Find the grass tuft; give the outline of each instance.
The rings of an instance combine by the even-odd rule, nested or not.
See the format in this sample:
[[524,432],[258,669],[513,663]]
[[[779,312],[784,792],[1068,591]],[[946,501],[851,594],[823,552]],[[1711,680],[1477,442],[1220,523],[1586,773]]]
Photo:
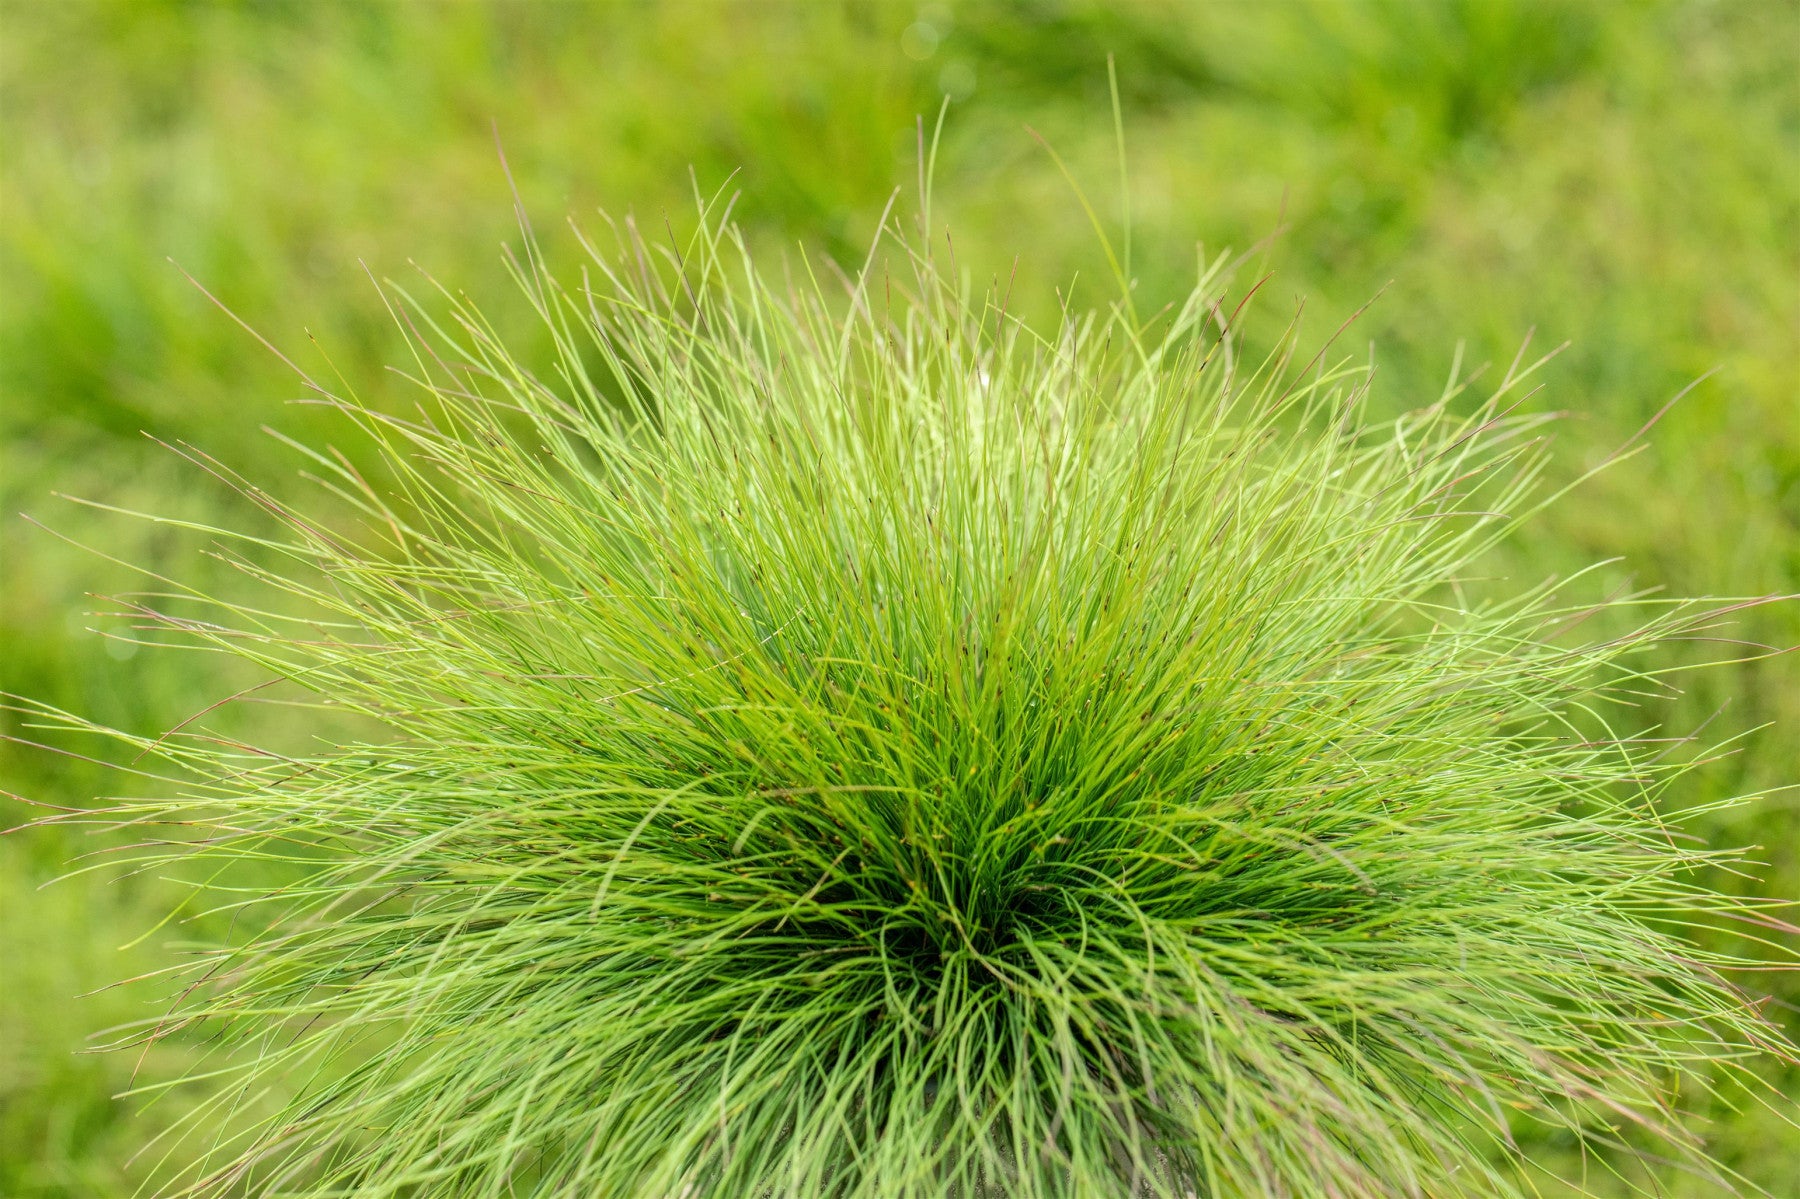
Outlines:
[[1683,1115],[1698,1093],[1755,1101],[1757,1063],[1795,1052],[1730,975],[1745,962],[1695,948],[1689,926],[1783,927],[1773,906],[1706,890],[1695,871],[1733,861],[1664,825],[1655,800],[1684,769],[1627,721],[1633,697],[1669,686],[1645,651],[1713,628],[1719,608],[1642,596],[1588,600],[1583,578],[1516,589],[1474,575],[1490,549],[1540,506],[1543,416],[1516,414],[1523,368],[1478,403],[1456,377],[1434,403],[1385,424],[1364,417],[1369,371],[1295,349],[1251,357],[1235,335],[1224,259],[1204,263],[1186,304],[1140,326],[1126,304],[1034,332],[900,238],[885,236],[855,278],[771,284],[728,223],[705,218],[686,245],[650,247],[630,227],[567,288],[529,250],[516,275],[558,350],[545,372],[513,358],[466,298],[385,289],[415,349],[416,412],[367,408],[346,385],[309,384],[379,446],[379,478],[332,451],[299,448],[334,498],[309,515],[190,450],[285,530],[239,540],[266,599],[254,607],[181,589],[130,601],[147,628],[258,665],[277,683],[263,696],[331,710],[344,734],[308,751],[223,741],[197,723],[131,745],[179,789],[72,818],[136,827],[135,865],[193,879],[202,905],[238,914],[230,939],[198,948],[169,1016],[121,1035],[126,1044],[212,1033],[211,1091],[169,1134],[214,1142],[182,1184],[199,1194],[407,1196],[1485,1196],[1529,1191],[1536,1145],[1577,1146],[1597,1172],[1654,1150],[1732,1185]]

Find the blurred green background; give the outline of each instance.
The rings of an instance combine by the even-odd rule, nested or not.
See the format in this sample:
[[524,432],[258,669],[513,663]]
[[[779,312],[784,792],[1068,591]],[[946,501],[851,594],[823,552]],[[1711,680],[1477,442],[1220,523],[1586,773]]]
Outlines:
[[[155,570],[229,586],[195,537],[58,501],[53,491],[202,521],[248,520],[229,492],[143,435],[196,444],[262,483],[286,487],[297,463],[261,426],[323,443],[346,432],[303,405],[295,378],[213,307],[166,261],[171,257],[259,330],[310,363],[307,330],[376,403],[401,349],[365,271],[405,278],[412,257],[519,329],[499,248],[516,231],[493,129],[553,259],[573,256],[561,217],[630,212],[652,233],[691,211],[693,184],[742,190],[735,212],[761,245],[856,264],[891,189],[917,178],[915,119],[952,97],[937,174],[937,214],[978,282],[1018,270],[1018,301],[1041,315],[1074,277],[1077,302],[1106,301],[1093,232],[1026,124],[1055,144],[1109,218],[1119,212],[1105,55],[1116,55],[1123,94],[1140,311],[1177,297],[1194,275],[1195,245],[1247,248],[1285,225],[1254,268],[1274,272],[1260,302],[1264,333],[1285,324],[1300,296],[1313,343],[1391,280],[1342,345],[1359,354],[1375,344],[1381,402],[1393,410],[1435,398],[1458,340],[1500,372],[1533,326],[1539,347],[1572,340],[1531,405],[1565,411],[1555,473],[1569,479],[1626,439],[1686,383],[1715,372],[1655,428],[1648,450],[1590,482],[1508,549],[1506,570],[1526,579],[1617,556],[1607,581],[1720,597],[1800,592],[1800,5],[1786,0],[1335,0],[1253,3],[765,4],[5,2],[0,8],[0,417],[4,498],[0,686],[132,731],[163,731],[233,689],[206,659],[108,642],[89,596],[142,586],[141,578],[16,516]],[[170,1041],[148,1056],[80,1053],[98,1029],[153,1013],[164,988],[152,980],[74,997],[173,962],[183,930],[149,931],[184,895],[157,879],[85,876],[39,889],[100,839],[30,828],[0,839],[0,1197],[109,1196],[157,1186],[159,1149],[144,1147],[166,1113],[116,1096],[132,1078],[170,1077],[196,1048]],[[1800,654],[1694,673],[1680,699],[1647,705],[1640,723],[1725,738],[1773,724],[1685,779],[1671,807],[1799,780]],[[1737,889],[1800,896],[1800,805],[1789,791],[1695,823],[1719,844],[1760,844],[1758,877],[1717,880]],[[1800,1195],[1800,1138],[1766,1114],[1695,1113],[1724,1158],[1775,1194]],[[78,804],[131,786],[99,765],[0,744],[0,787],[50,803]],[[1800,603],[1746,610],[1728,635],[1784,647],[1800,643]],[[1795,976],[1747,975],[1797,1032]],[[42,812],[0,797],[0,825],[19,825]],[[1711,1194],[1708,1185],[1668,1175],[1673,1194]],[[221,730],[273,717],[223,713]]]

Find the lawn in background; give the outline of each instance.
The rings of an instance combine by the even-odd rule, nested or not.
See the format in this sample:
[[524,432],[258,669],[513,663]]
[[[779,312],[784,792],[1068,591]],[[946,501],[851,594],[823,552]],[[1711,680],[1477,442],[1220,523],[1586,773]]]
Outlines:
[[[1186,290],[1197,248],[1261,247],[1240,273],[1239,293],[1266,274],[1253,329],[1271,336],[1296,312],[1314,345],[1385,287],[1338,346],[1377,358],[1379,403],[1393,410],[1435,398],[1458,342],[1498,375],[1532,328],[1537,349],[1571,341],[1529,404],[1565,411],[1556,470],[1571,479],[1628,439],[1685,385],[1713,373],[1653,428],[1648,450],[1586,484],[1495,563],[1524,580],[1610,557],[1609,584],[1726,597],[1800,592],[1800,4],[1780,0],[1528,2],[1424,0],[1241,3],[807,4],[4,2],[0,7],[0,647],[0,686],[136,731],[161,732],[246,683],[201,657],[109,642],[90,596],[144,586],[142,578],[14,515],[21,512],[118,559],[218,587],[237,586],[199,538],[56,500],[52,491],[173,516],[242,524],[242,501],[159,443],[191,443],[268,486],[292,485],[300,462],[262,427],[321,442],[345,438],[283,367],[197,292],[182,270],[310,367],[325,353],[372,403],[400,402],[382,369],[402,348],[366,274],[412,279],[414,259],[515,327],[500,244],[517,233],[495,135],[552,259],[573,257],[563,217],[596,227],[596,207],[679,236],[695,193],[727,188],[755,242],[801,269],[830,257],[854,269],[895,186],[910,221],[920,138],[948,94],[931,235],[976,281],[1009,280],[1024,311],[1107,302],[1105,265],[1086,217],[1028,127],[1057,147],[1115,232],[1120,209],[1105,56],[1116,55],[1124,107],[1138,309],[1146,312]],[[79,1054],[98,1029],[156,1012],[155,980],[73,997],[168,964],[202,927],[156,923],[185,897],[158,880],[93,874],[38,889],[96,841],[36,828],[0,840],[0,1195],[114,1196],[156,1176],[158,1114],[117,1092],[179,1069],[198,1047],[170,1041],[148,1056]],[[1667,796],[1672,809],[1800,779],[1800,654],[1695,673],[1680,700],[1646,705],[1639,723],[1724,740],[1771,723]],[[1780,794],[1695,825],[1710,839],[1764,845],[1762,877],[1720,885],[1800,895],[1800,800]],[[0,744],[0,788],[73,805],[133,784],[105,766]],[[1718,1152],[1777,1194],[1800,1173],[1800,1140],[1765,1118],[1716,1113]],[[1800,643],[1800,602],[1749,609],[1727,636],[1784,646]],[[224,733],[272,718],[245,703],[208,717]],[[1747,980],[1800,1004],[1792,975]],[[0,826],[40,814],[0,797]],[[1672,646],[1663,665],[1728,652]]]

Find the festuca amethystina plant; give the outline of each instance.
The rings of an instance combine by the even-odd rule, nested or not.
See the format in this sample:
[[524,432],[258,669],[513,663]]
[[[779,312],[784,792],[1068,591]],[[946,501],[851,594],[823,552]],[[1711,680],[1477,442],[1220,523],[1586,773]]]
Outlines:
[[311,507],[238,484],[284,532],[238,538],[262,600],[182,594],[132,604],[159,632],[248,661],[296,698],[377,727],[298,754],[207,736],[203,722],[133,746],[168,785],[68,819],[133,825],[127,859],[197,880],[199,901],[244,915],[178,976],[172,1008],[125,1039],[209,1038],[208,1089],[180,1125],[209,1144],[177,1183],[201,1194],[704,1197],[1479,1196],[1527,1193],[1539,1144],[1667,1154],[1731,1184],[1681,1117],[1685,1095],[1754,1085],[1756,1063],[1794,1050],[1688,925],[1778,919],[1770,905],[1709,890],[1696,871],[1730,857],[1669,835],[1657,801],[1683,769],[1608,723],[1614,697],[1664,685],[1649,651],[1718,620],[1718,605],[1591,595],[1584,576],[1509,589],[1469,577],[1544,502],[1544,418],[1513,407],[1530,369],[1513,369],[1481,400],[1458,380],[1397,418],[1371,417],[1369,371],[1283,337],[1254,355],[1240,336],[1226,257],[1204,259],[1185,301],[1141,321],[1127,300],[1034,327],[885,224],[861,273],[772,283],[734,226],[704,209],[690,238],[653,247],[628,227],[572,281],[548,269],[530,239],[516,278],[552,349],[538,361],[511,354],[469,299],[385,286],[411,348],[412,407],[376,407],[302,372],[315,400],[338,408],[380,471],[297,444],[327,491]]

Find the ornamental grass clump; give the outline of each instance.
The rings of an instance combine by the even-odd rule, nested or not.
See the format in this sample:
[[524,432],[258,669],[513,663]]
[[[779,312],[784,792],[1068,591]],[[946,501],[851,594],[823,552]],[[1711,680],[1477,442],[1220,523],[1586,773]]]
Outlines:
[[242,917],[140,1039],[209,1031],[219,1052],[212,1097],[186,1117],[197,1136],[228,1129],[186,1181],[206,1195],[684,1197],[1467,1196],[1523,1193],[1545,1134],[1593,1151],[1592,1173],[1647,1145],[1728,1182],[1680,1117],[1681,1097],[1724,1086],[1788,1044],[1684,928],[1733,920],[1773,927],[1773,911],[1695,882],[1714,856],[1664,827],[1652,802],[1678,771],[1655,744],[1608,731],[1620,698],[1663,686],[1645,650],[1716,619],[1687,603],[1581,599],[1583,579],[1516,589],[1473,578],[1473,565],[1538,504],[1543,417],[1510,413],[1522,370],[1479,403],[1461,388],[1390,422],[1365,415],[1368,371],[1293,350],[1246,355],[1216,260],[1181,306],[1140,322],[1127,301],[1038,332],[943,272],[919,245],[885,234],[858,276],[772,285],[729,225],[704,220],[689,244],[657,250],[627,230],[566,289],[531,251],[516,273],[556,350],[543,364],[514,358],[466,299],[388,290],[413,346],[417,409],[400,415],[313,382],[379,448],[379,472],[310,453],[336,500],[307,516],[244,484],[287,533],[254,539],[243,563],[280,596],[265,603],[136,600],[138,614],[381,728],[297,756],[184,729],[135,745],[183,781],[174,798],[119,801],[147,864],[203,880],[274,869],[283,880],[247,895],[213,884]]

